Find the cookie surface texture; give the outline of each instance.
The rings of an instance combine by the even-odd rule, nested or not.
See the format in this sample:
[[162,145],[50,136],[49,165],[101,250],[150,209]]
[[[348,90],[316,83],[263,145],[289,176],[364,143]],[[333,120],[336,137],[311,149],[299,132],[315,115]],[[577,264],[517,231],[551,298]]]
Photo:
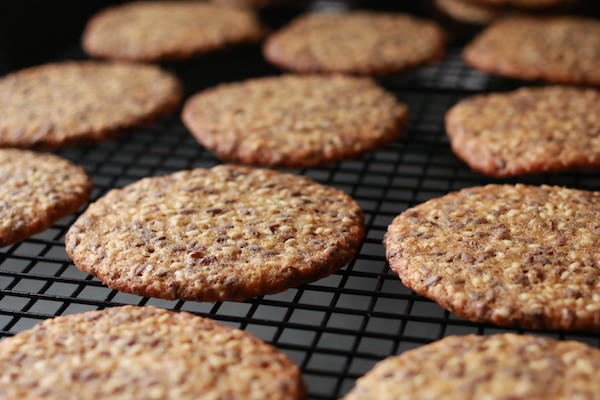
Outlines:
[[379,75],[399,72],[440,59],[444,56],[445,35],[439,26],[434,22],[403,14],[383,13],[358,11],[349,13],[318,13],[301,16],[268,38],[263,48],[264,55],[269,61],[284,69],[299,72],[334,72],[356,74]]
[[241,300],[260,295],[277,292],[329,275],[351,261],[360,244],[364,232],[362,211],[350,197],[342,192],[319,184],[307,178],[268,170],[234,166],[219,166],[214,168],[183,171],[168,176],[144,179],[119,190],[114,190],[90,206],[69,230],[66,241],[67,251],[77,267],[98,277],[111,288],[146,296],[204,301]]
[[91,181],[83,169],[63,159],[53,155],[13,149],[0,149],[0,247],[21,241],[48,228],[57,220],[75,211],[88,200],[92,186]]
[[157,2],[134,2],[109,8],[94,16],[88,24],[82,39],[83,46],[87,53],[95,57],[141,61],[182,60],[241,44],[255,42],[263,37],[264,31],[253,11],[207,3],[191,1],[175,1],[171,2],[159,1]]
[[600,166],[600,121],[600,90],[555,86],[557,87],[525,88],[509,93],[493,94],[476,96],[462,101],[450,109],[446,116],[446,129],[450,138],[454,152],[467,162],[471,168],[487,175],[502,177],[531,173],[568,170],[577,167],[593,167]]
[[600,327],[600,256],[597,250],[600,245],[600,192],[591,192],[551,186],[528,186],[519,185],[491,185],[466,189],[426,202],[399,215],[388,228],[384,242],[390,267],[397,273],[405,285],[460,316],[478,322],[489,322],[505,326],[519,325],[526,328],[573,329],[594,329]]
[[23,70],[10,74],[0,80],[0,146],[50,148],[85,142],[94,142],[109,139],[119,135],[125,129],[147,124],[165,114],[172,112],[178,104],[181,97],[181,88],[177,78],[155,66],[117,63],[91,62],[87,61],[50,64]]
[[479,399],[500,400],[568,400],[572,399],[595,400],[600,392],[600,350],[575,341],[559,341],[547,338],[528,335],[498,334],[489,336],[450,336],[438,341],[381,361],[369,372],[357,381],[356,386],[343,400],[435,400],[439,399],[456,400],[475,400]]
[[528,80],[542,80],[559,83],[574,84],[600,85],[600,21],[582,17],[547,17],[541,18],[515,17],[502,20],[490,26],[470,43],[464,50],[464,57],[467,63],[478,69],[503,76]]
[[183,312],[176,313],[154,307],[124,306],[54,318],[45,321],[28,330],[0,342],[0,397],[7,399],[45,399],[52,400],[76,398],[82,400],[109,399],[113,400],[138,399],[190,400],[195,399],[253,399],[294,400],[303,398],[304,387],[299,370],[289,358],[273,347],[242,331],[224,326],[212,320]]
[[198,94],[187,102],[183,112],[183,120],[197,140],[223,160],[234,161],[248,164],[268,166],[305,167],[318,165],[353,156],[385,145],[399,137],[408,117],[408,109],[369,78],[284,75],[280,77],[259,78],[232,84],[225,84]]

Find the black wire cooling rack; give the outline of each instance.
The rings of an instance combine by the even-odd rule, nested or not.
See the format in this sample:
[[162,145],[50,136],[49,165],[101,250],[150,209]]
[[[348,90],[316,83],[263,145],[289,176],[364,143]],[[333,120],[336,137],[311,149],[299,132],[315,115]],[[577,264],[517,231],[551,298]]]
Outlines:
[[[387,226],[398,213],[421,202],[461,188],[496,182],[546,183],[600,191],[598,172],[579,172],[530,176],[507,180],[493,180],[471,171],[452,154],[443,127],[444,112],[455,102],[475,93],[516,88],[522,83],[491,77],[468,68],[460,60],[460,48],[450,48],[448,57],[440,63],[411,73],[383,79],[381,83],[410,106],[412,118],[404,137],[385,149],[370,153],[361,158],[337,163],[324,167],[290,171],[312,177],[319,182],[344,190],[360,203],[366,215],[367,234],[356,259],[340,271],[325,279],[280,293],[243,302],[205,303],[149,299],[114,291],[74,267],[64,252],[64,234],[77,215],[68,216],[46,231],[20,243],[0,249],[0,336],[9,336],[28,328],[47,318],[125,304],[143,305],[150,304],[174,310],[184,310],[213,318],[225,324],[248,331],[276,346],[289,355],[301,366],[311,399],[336,399],[348,391],[356,379],[381,359],[449,335],[477,333],[487,334],[512,330],[465,321],[447,312],[437,305],[407,289],[387,266],[381,241]],[[56,152],[83,166],[94,179],[93,201],[113,187],[121,187],[143,177],[170,173],[182,169],[213,166],[219,161],[196,143],[183,126],[178,116],[133,132],[121,140]],[[183,79],[188,94],[220,82],[278,73],[262,60],[257,48],[221,55],[171,68]],[[552,331],[537,331],[542,335],[563,339],[579,340],[600,347],[600,333],[571,333]],[[81,52],[74,51],[69,58],[80,58]]]

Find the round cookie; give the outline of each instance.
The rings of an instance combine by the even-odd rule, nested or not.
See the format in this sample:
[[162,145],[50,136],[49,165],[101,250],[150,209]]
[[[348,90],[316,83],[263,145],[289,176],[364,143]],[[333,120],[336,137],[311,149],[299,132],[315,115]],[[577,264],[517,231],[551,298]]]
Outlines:
[[523,88],[513,92],[474,96],[460,102],[449,110],[446,116],[446,129],[450,138],[454,152],[469,164],[471,168],[487,175],[499,177],[515,176],[522,174],[566,170],[577,167],[600,167],[600,118],[600,90],[556,86],[555,87]]
[[539,15],[556,15],[571,11],[579,4],[579,0],[567,0],[557,1],[544,7],[540,7],[535,9],[507,4],[501,6],[475,2],[466,0],[434,0],[435,6],[443,13],[455,20],[467,24],[484,25],[498,19],[513,16]]
[[359,378],[355,387],[343,400],[438,400],[475,400],[479,399],[498,400],[569,400],[573,399],[595,400],[600,392],[600,350],[575,341],[560,341],[531,335],[498,334],[489,336],[450,336],[435,342],[381,361],[363,377]]
[[264,55],[271,62],[284,69],[299,72],[334,72],[354,74],[381,75],[399,72],[440,59],[444,56],[445,35],[439,26],[434,22],[403,14],[357,11],[348,13],[315,13],[301,16],[268,38],[263,48]]
[[29,400],[34,399],[60,400],[65,399],[95,400],[108,399],[114,400],[137,399],[191,400],[204,399],[256,400],[260,399],[287,400],[304,399],[304,388],[299,369],[287,356],[248,333],[224,326],[210,319],[196,316],[186,312],[176,313],[154,307],[124,306],[48,319],[32,328],[0,342],[0,398]]
[[90,20],[83,35],[82,43],[86,52],[92,56],[106,58],[144,61],[181,60],[242,44],[259,41],[264,35],[264,31],[255,14],[249,10],[194,1],[158,1],[154,2],[134,2],[105,9]]
[[289,5],[298,4],[302,4],[303,0],[211,0],[213,3],[225,6],[234,7],[238,7],[260,9],[270,6]]
[[53,155],[13,149],[0,149],[0,247],[21,241],[48,228],[57,220],[75,211],[88,200],[92,186],[91,181],[83,169],[63,159]]
[[358,155],[363,152],[381,147],[398,138],[408,118],[408,108],[382,89],[372,79],[341,76],[285,75],[284,76],[253,79],[238,83],[226,84],[199,93],[186,103],[182,117],[186,125],[200,143],[218,155],[219,159],[257,165],[296,167],[310,167]]
[[567,4],[573,0],[463,0],[463,1],[484,6],[497,7],[514,7],[518,8],[531,9],[540,9]]
[[181,97],[181,86],[175,77],[154,66],[123,63],[107,63],[86,61],[48,64],[19,71],[0,78],[0,146],[51,148],[85,142],[94,142],[112,138],[121,133],[124,129],[146,124],[176,109]]
[[600,85],[600,21],[588,18],[576,17],[546,17],[542,18],[524,17],[515,17],[502,20],[490,26],[466,47],[463,54],[465,61],[473,67],[484,71],[508,77],[530,80],[542,80],[559,83]]
[[113,190],[89,207],[70,229],[66,238],[66,250],[78,268],[94,275],[114,289],[145,296],[203,301],[242,300],[261,295],[278,292],[331,274],[353,259],[364,233],[362,212],[357,204],[343,192],[319,184],[307,178],[268,170],[226,165],[212,168],[183,171],[167,176],[143,179],[120,190]]
[[426,202],[399,215],[388,228],[384,241],[388,263],[407,286],[460,316],[476,322],[489,322],[505,326],[518,325],[525,328],[576,329],[600,329],[600,254],[597,250],[600,246],[600,192],[592,192],[549,186],[529,186],[519,185],[491,185],[466,189]]
[[504,8],[496,8],[469,2],[464,0],[434,0],[435,6],[445,14],[458,21],[466,23],[483,25],[501,17],[506,16],[509,11]]

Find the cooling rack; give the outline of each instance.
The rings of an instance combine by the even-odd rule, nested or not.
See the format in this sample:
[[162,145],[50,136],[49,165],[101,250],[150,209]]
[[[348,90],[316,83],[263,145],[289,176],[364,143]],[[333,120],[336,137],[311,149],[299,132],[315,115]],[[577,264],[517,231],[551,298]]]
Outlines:
[[[546,183],[600,191],[600,182],[597,171],[537,175],[503,180],[490,179],[471,171],[452,154],[443,127],[444,112],[454,103],[470,95],[493,90],[509,90],[521,86],[520,82],[491,77],[466,67],[460,60],[460,47],[451,47],[444,61],[414,72],[382,79],[381,84],[410,106],[411,122],[403,138],[387,148],[367,154],[361,158],[340,162],[325,167],[286,171],[309,176],[322,183],[344,190],[360,203],[365,213],[367,233],[357,258],[340,271],[322,280],[283,292],[242,302],[205,303],[144,298],[111,290],[94,278],[77,270],[66,256],[63,235],[79,214],[69,215],[49,229],[21,243],[0,249],[0,337],[9,336],[28,328],[47,318],[126,304],[158,306],[174,310],[184,310],[213,318],[225,324],[248,331],[276,346],[289,355],[301,366],[311,399],[335,400],[348,391],[356,379],[384,357],[400,353],[448,335],[516,331],[467,321],[450,314],[437,305],[406,288],[387,266],[381,241],[387,226],[398,213],[421,202],[461,188],[496,182]],[[62,150],[57,153],[84,167],[94,180],[93,201],[112,188],[120,187],[144,177],[166,174],[182,169],[214,166],[220,162],[189,135],[177,115],[146,128],[135,130],[122,139],[85,147]],[[249,48],[233,54],[224,54],[179,66],[168,66],[184,80],[187,95],[220,82],[279,73],[263,61],[257,48]],[[536,331],[540,335],[581,341],[600,347],[600,334],[587,332],[569,333],[554,331]],[[65,58],[82,58],[81,50],[74,50]]]

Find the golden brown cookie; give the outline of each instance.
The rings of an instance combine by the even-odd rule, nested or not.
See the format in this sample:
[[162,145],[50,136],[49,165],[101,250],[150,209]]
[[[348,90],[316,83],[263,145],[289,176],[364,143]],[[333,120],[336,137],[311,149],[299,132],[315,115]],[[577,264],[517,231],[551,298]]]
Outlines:
[[299,400],[304,398],[304,388],[299,369],[287,356],[248,333],[224,326],[212,320],[183,312],[176,313],[154,307],[125,306],[49,319],[28,330],[0,342],[0,399],[36,399],[122,400],[139,399],[188,400],[206,399],[253,400]]
[[167,176],[143,179],[120,190],[114,190],[90,206],[71,228],[66,236],[66,250],[77,267],[96,276],[110,287],[134,294],[172,299],[184,299],[204,301],[241,300],[276,292],[329,275],[353,259],[364,233],[362,210],[350,197],[342,192],[319,184],[307,178],[268,170],[226,165],[212,168],[183,171]]
[[507,7],[507,6],[526,9],[537,9],[551,7],[569,3],[572,0],[462,0],[468,3],[478,4],[478,5],[494,7]]
[[185,106],[182,117],[186,125],[201,144],[217,154],[220,159],[250,164],[267,166],[310,167],[358,155],[363,152],[381,147],[398,138],[408,118],[408,109],[369,78],[337,76],[285,75],[284,76],[253,79],[238,83],[226,84],[202,92],[191,98]]
[[83,169],[65,160],[53,155],[13,149],[0,149],[0,247],[21,241],[48,228],[57,220],[75,211],[88,200],[92,186],[91,181]]
[[19,71],[0,78],[0,146],[51,148],[85,142],[94,142],[112,138],[120,134],[125,129],[146,124],[174,110],[181,99],[181,86],[174,76],[154,66],[123,63],[108,63],[87,61],[48,64]]
[[445,14],[458,21],[471,24],[477,24],[482,25],[487,24],[496,19],[506,16],[509,11],[505,8],[490,7],[485,5],[481,5],[476,3],[472,3],[465,0],[434,0],[435,6]]
[[546,17],[542,18],[526,17],[514,17],[497,22],[488,28],[464,49],[464,57],[467,63],[478,69],[503,76],[529,80],[542,80],[559,83],[600,85],[600,21],[594,19],[579,17]]
[[224,7],[204,2],[192,1],[158,1],[154,2],[142,1],[116,6],[105,9],[91,19],[87,26],[82,39],[84,50],[93,57],[145,61],[172,60],[181,60],[246,43],[256,42],[263,37],[264,31],[255,14],[250,11],[231,7]]
[[600,193],[548,186],[528,186],[520,185],[491,185],[466,189],[426,202],[399,215],[388,228],[384,243],[389,264],[407,286],[460,316],[478,322],[489,322],[505,326],[519,325],[526,328],[579,329],[600,329],[600,219]]
[[597,400],[600,392],[600,350],[575,341],[561,341],[530,335],[499,334],[488,336],[452,336],[384,360],[375,365],[373,369],[357,381],[355,388],[343,400],[482,400]]
[[221,5],[233,7],[252,8],[259,9],[270,6],[274,6],[296,4],[303,4],[303,0],[211,0],[213,3]]
[[434,22],[403,14],[357,11],[349,13],[317,13],[301,16],[268,38],[263,48],[263,52],[268,60],[281,68],[298,72],[334,72],[355,74],[379,75],[399,72],[440,59],[444,56],[445,34]]
[[508,3],[501,5],[494,5],[466,0],[434,0],[435,6],[444,14],[459,22],[469,24],[484,25],[496,20],[513,16],[529,16],[558,15],[562,13],[573,11],[579,4],[580,0],[566,0],[558,1],[543,7],[541,5],[537,8],[526,7]]
[[577,167],[595,167],[600,165],[600,90],[555,86],[539,88],[524,88],[508,93],[481,95],[463,100],[449,110],[446,116],[446,127],[454,152],[469,164],[471,168],[487,175],[499,177],[514,176],[522,174],[566,170]]

